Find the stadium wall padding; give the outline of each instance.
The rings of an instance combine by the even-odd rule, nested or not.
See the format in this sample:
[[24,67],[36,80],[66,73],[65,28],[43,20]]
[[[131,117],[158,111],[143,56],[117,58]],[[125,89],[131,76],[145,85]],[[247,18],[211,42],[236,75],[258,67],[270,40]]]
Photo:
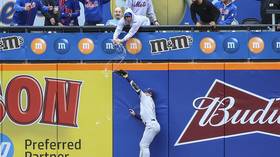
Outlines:
[[[142,32],[138,33],[131,39],[119,46],[114,45],[112,41],[113,33],[25,33],[0,33],[0,60],[3,61],[61,61],[67,62],[68,61],[118,61],[122,60],[135,62],[135,60],[171,62],[173,61],[198,60],[218,60],[222,61],[227,60],[265,60],[280,59],[280,32],[187,32],[164,32],[160,33],[150,32]],[[126,34],[122,33],[120,39]]]
[[[133,107],[139,114],[139,99],[137,95],[131,88],[127,81],[115,74],[113,70],[123,69],[128,71],[130,79],[134,80],[142,89],[150,88],[154,89],[157,118],[161,126],[161,132],[157,135],[150,148],[152,157],[202,157],[206,156],[225,157],[246,157],[250,156],[259,157],[267,156],[272,157],[277,157],[279,150],[279,130],[280,88],[279,84],[280,76],[280,62],[244,63],[235,62],[203,63],[192,62],[194,63],[117,63],[41,64],[0,64],[1,74],[0,110],[1,130],[1,137],[2,155],[7,150],[7,157],[32,157],[36,154],[47,154],[55,156],[82,157],[94,156],[111,157],[124,157],[139,156],[139,143],[144,130],[144,124],[130,116],[128,109]],[[244,124],[239,122],[233,123],[234,116],[238,113],[241,118],[248,111]],[[77,108],[73,107],[73,102],[77,102]]]

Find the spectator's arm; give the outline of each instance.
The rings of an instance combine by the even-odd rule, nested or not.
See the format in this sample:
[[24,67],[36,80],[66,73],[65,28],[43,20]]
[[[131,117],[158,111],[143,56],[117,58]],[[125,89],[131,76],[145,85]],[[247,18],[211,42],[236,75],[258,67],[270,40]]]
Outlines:
[[193,4],[192,4],[190,9],[191,13],[191,16],[192,20],[194,23],[195,25],[198,21],[196,15],[196,11]]
[[85,0],[79,0],[80,2],[84,4],[85,2]]
[[38,2],[38,5],[39,9],[43,14],[48,12],[49,8],[48,10],[48,7],[43,4],[41,0],[36,1]]
[[74,0],[74,8],[75,12],[72,13],[72,17],[74,18],[78,18],[76,17],[80,16],[80,8],[79,1],[78,0]]
[[[43,13],[42,11],[42,15],[43,14],[45,18],[49,20],[51,17],[50,13],[48,11]],[[48,5],[46,1],[47,0],[43,0],[42,3],[42,4],[46,6],[47,5]],[[52,0],[51,3],[52,7],[53,6],[53,2],[52,4],[53,0]]]
[[118,24],[116,29],[113,35],[113,39],[118,39],[118,38],[122,31],[124,26],[124,19],[121,19]]
[[65,13],[64,6],[62,5],[59,6],[60,17],[63,18],[70,16],[69,15],[68,13]]
[[147,12],[147,17],[149,18],[152,23],[153,23],[157,21],[156,16],[155,14],[153,5],[151,0],[148,0],[148,4],[146,5],[148,5]]
[[64,12],[61,12],[60,17],[63,18],[68,17],[68,14]]
[[133,24],[126,36],[120,41],[124,42],[128,40],[136,34],[139,29],[141,25],[140,23],[136,23],[134,24]]
[[80,10],[76,10],[73,14],[72,12],[72,17],[75,18],[80,16]]
[[15,6],[14,7],[15,11],[20,12],[26,11],[25,10],[25,8],[20,5],[20,0],[16,0]]
[[219,8],[218,10],[211,2],[208,2],[208,6],[213,19],[211,19],[215,22],[217,22],[219,18],[220,14]]

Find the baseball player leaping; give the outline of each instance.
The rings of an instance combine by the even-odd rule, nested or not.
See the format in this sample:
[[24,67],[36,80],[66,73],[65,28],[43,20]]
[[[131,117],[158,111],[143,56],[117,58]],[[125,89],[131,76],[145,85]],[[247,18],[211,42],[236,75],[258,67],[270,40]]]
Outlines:
[[150,89],[145,90],[144,92],[138,87],[134,81],[129,79],[128,77],[128,73],[127,72],[122,70],[115,71],[117,74],[126,79],[134,90],[139,96],[140,100],[140,117],[133,109],[129,109],[130,114],[136,118],[142,121],[145,125],[145,130],[142,138],[140,144],[140,153],[139,157],[150,157],[150,152],[149,147],[152,142],[154,138],[160,131],[160,126],[156,118],[155,105],[155,104],[152,97],[153,97],[153,91]]

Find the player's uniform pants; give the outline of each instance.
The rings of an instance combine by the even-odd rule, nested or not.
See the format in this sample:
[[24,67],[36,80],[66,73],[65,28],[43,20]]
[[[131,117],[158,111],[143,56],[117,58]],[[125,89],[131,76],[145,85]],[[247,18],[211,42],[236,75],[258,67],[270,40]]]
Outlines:
[[152,142],[154,138],[160,131],[160,127],[159,123],[155,120],[150,120],[152,121],[145,122],[145,127],[146,125],[145,130],[143,136],[140,143],[140,153],[139,157],[150,157],[150,152],[149,147]]

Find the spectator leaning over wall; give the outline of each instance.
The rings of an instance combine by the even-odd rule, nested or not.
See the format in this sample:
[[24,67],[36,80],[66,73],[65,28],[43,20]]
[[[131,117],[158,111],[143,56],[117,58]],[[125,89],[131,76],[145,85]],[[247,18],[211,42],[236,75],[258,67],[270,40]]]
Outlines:
[[218,25],[234,25],[238,24],[237,19],[236,21],[237,11],[237,6],[231,1],[233,0],[222,0],[215,3],[216,9],[217,7],[220,11],[220,16],[218,20]]
[[99,24],[102,24],[103,18],[103,5],[109,2],[111,0],[78,0],[83,3],[84,7],[85,20],[85,24],[83,25],[87,26]]
[[52,9],[52,7],[50,6],[48,7],[42,4],[41,0],[16,0],[16,3],[14,7],[15,12],[13,16],[13,21],[11,25],[28,26],[32,26],[34,22],[38,10],[39,10],[43,13],[47,12],[47,11]]
[[118,23],[123,16],[123,13],[121,8],[120,7],[116,7],[114,11],[114,18],[110,20],[109,19],[106,23],[106,26],[117,26]]
[[78,26],[78,18],[80,15],[80,10],[79,1],[77,0],[59,0],[59,4],[60,18],[60,22],[62,25],[69,26]]
[[147,16],[150,20],[152,25],[159,25],[159,23],[156,17],[156,14],[155,14],[153,5],[152,0],[127,0],[126,3],[126,7],[129,8],[137,15]]
[[45,17],[45,24],[43,25],[48,26],[57,26],[59,23],[59,8],[57,0],[42,0],[42,1],[45,6],[49,6],[50,8],[48,12],[43,13],[43,14]]
[[[190,8],[191,12],[191,17],[193,21],[197,26],[206,25],[216,25],[218,19],[220,14],[220,12],[212,3],[207,0],[192,0],[192,3]],[[197,14],[200,18],[200,20],[197,19]]]
[[[131,9],[129,8],[125,11],[124,16],[124,17],[119,21],[116,29],[113,36],[113,43],[117,45],[119,45],[125,42],[135,35],[140,27],[150,25],[150,23],[149,19],[145,16],[139,15],[135,15]],[[126,36],[122,39],[119,39],[119,35],[120,35],[124,27],[125,26],[129,26],[131,27],[129,31]]]

